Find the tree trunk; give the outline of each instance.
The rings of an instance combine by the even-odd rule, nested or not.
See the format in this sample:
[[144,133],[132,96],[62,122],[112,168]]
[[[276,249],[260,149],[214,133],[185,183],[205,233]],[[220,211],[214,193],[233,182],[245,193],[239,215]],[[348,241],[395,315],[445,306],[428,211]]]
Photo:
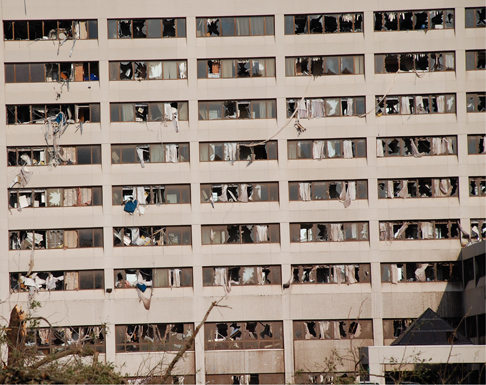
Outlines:
[[19,367],[22,363],[22,351],[24,346],[24,342],[26,334],[26,326],[24,321],[26,316],[20,307],[17,304],[12,310],[10,317],[9,325],[6,333],[8,350],[8,359],[7,363],[8,367]]

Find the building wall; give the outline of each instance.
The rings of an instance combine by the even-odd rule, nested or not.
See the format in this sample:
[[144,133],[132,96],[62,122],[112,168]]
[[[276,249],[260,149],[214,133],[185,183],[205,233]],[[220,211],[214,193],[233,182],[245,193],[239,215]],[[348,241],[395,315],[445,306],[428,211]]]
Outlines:
[[[465,8],[484,5],[480,0],[468,0],[459,5],[453,0],[427,2],[426,9],[455,9],[455,29],[400,32],[373,32],[373,11],[404,10],[404,2],[368,0],[358,3],[348,0],[323,5],[321,1],[176,2],[169,4],[149,0],[137,3],[122,0],[67,2],[45,0],[32,3],[1,1],[2,20],[98,19],[98,40],[77,40],[70,56],[71,40],[60,47],[51,41],[4,41],[0,56],[1,63],[99,61],[100,82],[72,82],[56,101],[57,83],[4,84],[0,104],[101,103],[101,123],[85,123],[82,135],[71,126],[62,137],[62,145],[102,144],[102,165],[43,167],[31,167],[33,175],[28,187],[103,186],[103,206],[93,207],[49,208],[7,210],[8,187],[20,168],[8,167],[5,156],[0,157],[0,168],[4,177],[0,194],[1,207],[0,224],[0,299],[8,302],[1,307],[1,316],[7,317],[15,303],[27,308],[27,293],[10,293],[8,273],[28,270],[31,250],[9,250],[8,231],[22,229],[103,227],[104,248],[34,251],[34,271],[104,269],[105,288],[113,288],[111,293],[100,291],[38,293],[42,306],[38,313],[61,325],[92,325],[106,323],[111,332],[116,324],[200,322],[211,302],[224,295],[223,287],[202,287],[202,266],[281,265],[283,283],[291,279],[291,266],[306,264],[371,263],[371,284],[310,285],[234,287],[223,303],[229,306],[211,312],[208,321],[281,320],[284,328],[284,351],[266,352],[231,352],[236,362],[244,361],[244,366],[225,373],[284,372],[289,382],[299,361],[293,342],[292,321],[360,318],[373,319],[374,345],[383,345],[382,318],[414,318],[430,307],[444,317],[460,317],[460,288],[441,282],[412,282],[395,285],[381,282],[380,263],[457,261],[461,240],[379,241],[379,221],[406,220],[459,219],[468,232],[470,218],[486,218],[485,198],[468,196],[468,177],[484,175],[484,155],[468,155],[467,135],[484,133],[485,114],[466,112],[466,92],[484,92],[486,71],[465,71],[465,50],[484,49],[484,29],[465,29]],[[193,267],[193,288],[155,289],[149,312],[140,304],[135,290],[114,289],[114,272],[117,268]],[[366,117],[334,117],[300,121],[307,130],[298,137],[292,122],[286,126],[286,97],[366,96]],[[126,214],[121,206],[112,206],[111,185],[146,185],[190,183],[192,204],[151,205],[143,216]],[[181,121],[179,133],[160,123],[110,123],[110,102],[178,101],[189,102],[189,121]],[[287,181],[367,179],[369,199],[354,201],[346,210],[339,201],[290,202]],[[433,52],[443,50],[456,52],[456,71],[417,74],[374,74],[374,53]],[[456,93],[456,114],[374,116],[375,95],[451,93]],[[378,199],[377,179],[459,176],[459,197],[418,199]],[[306,77],[285,77],[285,56],[365,54],[365,75]],[[457,135],[457,156],[376,158],[376,137]],[[275,15],[275,36],[258,37],[196,38],[196,17],[235,16],[240,15]],[[107,19],[151,17],[186,17],[186,38],[162,39],[107,39]],[[111,165],[110,143],[190,143],[190,163]],[[242,141],[262,141],[277,133],[278,161],[234,162],[199,162],[199,142]],[[328,138],[367,138],[367,157],[355,159],[287,160],[287,140]],[[369,221],[369,241],[333,243],[290,243],[289,222],[323,222]],[[314,35],[284,35],[284,15],[358,12],[364,12],[364,32]],[[192,245],[167,247],[113,247],[113,227],[131,227],[154,225],[192,225]],[[279,181],[279,202],[200,204],[200,183],[248,182]],[[197,79],[197,58],[252,58],[276,57],[276,78]],[[109,61],[187,59],[188,78],[181,80],[135,81],[109,81]],[[280,223],[280,242],[272,244],[201,245],[201,225]],[[276,99],[277,119],[198,121],[198,100],[242,100],[247,99]],[[41,146],[46,144],[38,125],[6,125],[0,136],[0,146]],[[221,374],[221,363],[230,358],[227,351],[204,352],[203,337],[198,336],[193,360],[197,381],[204,382],[204,373]],[[107,359],[119,363],[130,361],[122,354],[115,354],[114,332],[107,335]],[[410,0],[406,9],[424,9],[422,1]],[[6,121],[5,108],[0,109],[0,121]]]

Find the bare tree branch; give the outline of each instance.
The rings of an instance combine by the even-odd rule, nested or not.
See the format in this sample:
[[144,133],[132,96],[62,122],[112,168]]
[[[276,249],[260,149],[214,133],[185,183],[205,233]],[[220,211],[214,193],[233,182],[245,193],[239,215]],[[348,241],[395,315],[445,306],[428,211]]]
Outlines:
[[187,350],[191,348],[194,342],[197,335],[202,327],[206,322],[208,317],[212,310],[216,307],[229,307],[225,305],[218,305],[227,296],[225,296],[216,301],[212,302],[203,319],[196,328],[193,334],[186,342],[184,346],[177,354],[168,366],[165,372],[161,377],[160,383],[164,384],[166,380],[170,377],[173,369],[177,363],[181,358]]

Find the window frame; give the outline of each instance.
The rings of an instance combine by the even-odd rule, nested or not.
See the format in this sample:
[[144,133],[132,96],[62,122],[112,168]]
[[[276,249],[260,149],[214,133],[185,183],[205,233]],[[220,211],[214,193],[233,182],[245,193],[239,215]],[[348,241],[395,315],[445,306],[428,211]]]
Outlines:
[[[127,247],[129,248],[134,247],[165,246],[192,246],[192,225],[170,226],[164,226],[161,225],[157,226],[120,227],[113,227],[113,248]],[[133,244],[132,235],[132,229],[138,230],[139,234],[141,234],[138,239],[146,239],[141,237],[145,234],[150,234],[150,241],[148,241],[144,244],[139,245]],[[170,236],[171,236],[170,232],[178,232],[177,236],[180,237],[179,243],[172,243]],[[118,236],[115,235],[116,232]]]
[[[353,12],[351,13],[336,13],[314,14],[304,14],[284,15],[284,35],[319,34],[348,33],[363,33],[364,31],[363,23],[364,23],[364,12]],[[320,15],[322,18],[321,26],[322,24],[322,32],[311,32],[310,27],[310,23],[311,17],[315,17]],[[352,15],[352,26],[351,31],[341,31],[341,20],[344,15]],[[306,17],[306,25],[304,28],[304,32],[296,33],[295,20],[296,17]],[[336,22],[336,30],[332,31],[326,32],[326,17],[331,17],[335,18]],[[356,25],[358,16],[362,17],[361,18],[361,28],[357,29]],[[289,33],[291,28],[292,32],[293,33]]]
[[[374,24],[373,28],[374,32],[420,31],[440,30],[449,29],[455,29],[455,9],[434,9],[432,10],[422,10],[378,11],[373,12],[373,16]],[[385,24],[383,21],[385,14],[395,14],[394,16],[397,21],[397,29],[385,29]],[[401,29],[401,24],[399,20],[400,14],[409,14],[410,12],[412,15],[411,19],[412,25],[412,29]],[[442,28],[432,28],[432,12],[442,12]],[[427,28],[417,28],[417,14],[422,14],[426,12],[427,14]],[[452,27],[447,27],[447,23],[444,20],[450,10],[453,18]],[[382,24],[381,25],[381,29],[377,29],[378,23]],[[378,17],[380,16],[381,22],[379,22]]]
[[[275,36],[275,19],[274,15],[254,15],[252,16],[246,16],[224,17],[196,17],[196,38],[205,37],[239,37],[270,36]],[[251,20],[252,18],[256,18],[258,17],[263,17],[263,35],[257,35],[252,33]],[[237,23],[236,20],[239,19],[243,19],[248,17],[248,35],[238,35]],[[233,34],[227,35],[223,35],[223,19],[233,20]],[[212,35],[212,32],[208,32],[208,20],[213,20],[218,23],[218,30],[219,34]],[[269,24],[271,19],[272,31],[267,33],[268,22]],[[200,24],[203,28],[199,28]],[[266,19],[269,18],[269,21]]]
[[[51,162],[54,158],[50,151],[50,147],[40,146],[34,146],[32,147],[7,147],[7,163],[8,167],[29,166],[49,166]],[[60,150],[67,149],[74,149],[76,159],[75,163],[70,160],[66,161],[62,161],[55,165],[66,166],[101,165],[101,145],[84,145],[72,146],[67,145],[63,146],[60,146]],[[91,153],[91,163],[79,163],[78,150],[81,148],[89,148]],[[20,153],[30,153],[31,165],[29,165],[21,158]],[[9,164],[15,159],[16,164]],[[42,158],[41,153],[43,153],[44,160],[40,159]],[[98,164],[95,160],[99,160]],[[39,155],[36,155],[38,151]]]
[[[206,225],[201,225],[201,244],[204,246],[245,244],[273,244],[280,243],[280,223],[266,223],[264,224],[230,224],[218,225],[214,224]],[[267,241],[263,241],[257,242],[256,226],[267,226]],[[211,238],[211,232],[222,234],[224,232],[225,236],[224,242],[214,242]],[[229,242],[228,241],[233,234],[236,238],[235,241]],[[252,242],[243,241],[249,236]],[[229,232],[230,228],[233,230],[231,236]],[[250,233],[246,232],[245,228],[250,231]],[[248,226],[253,226],[249,230]],[[209,244],[205,241],[209,239]]]
[[[187,32],[186,21],[185,17],[175,17],[171,18],[149,18],[145,19],[141,18],[129,19],[107,19],[107,33],[108,39],[147,39],[170,38],[186,38]],[[156,22],[158,19],[160,22],[160,37],[149,37],[148,21]],[[138,22],[142,21],[145,23],[146,33],[146,37],[138,36],[134,37],[134,30],[133,25],[135,20]],[[174,20],[175,36],[164,36],[164,22],[169,20]],[[131,36],[120,36],[120,21],[130,21],[130,26]],[[113,25],[114,21],[116,24],[116,37],[110,37],[110,29]]]
[[[331,184],[336,185],[344,183],[355,182],[355,189],[356,187],[355,196],[355,200],[368,200],[368,181],[365,179],[361,180],[342,180],[336,181],[336,180],[302,181],[288,181],[289,195],[289,202],[300,202],[304,201],[299,197],[299,183],[310,183],[310,201],[318,201],[339,200],[339,193],[336,197],[331,197],[330,192],[330,188]],[[319,199],[316,198],[315,192],[317,188],[316,184],[322,184],[325,189],[326,189],[324,197]],[[365,193],[366,197],[360,197],[360,191]],[[292,198],[297,193],[297,199]],[[294,193],[293,189],[297,189],[298,190]]]
[[[187,79],[187,60],[138,60],[132,61],[109,61],[109,81],[132,81],[151,80],[149,81],[158,80],[178,80]],[[177,73],[177,78],[172,78],[166,77],[164,63],[176,63]],[[152,63],[160,63],[161,69],[161,73],[160,78],[150,78],[149,65]],[[125,78],[121,79],[120,76],[121,73],[120,66],[123,63],[128,63],[131,67],[131,78]],[[145,65],[145,77],[137,76],[136,73],[136,66],[139,62]],[[181,74],[181,64],[183,64],[185,69],[185,73]],[[116,79],[112,77],[115,70],[117,74]]]
[[[236,350],[269,349],[283,349],[283,321],[235,321],[233,322],[208,322],[205,324],[204,349],[208,351],[213,350]],[[223,330],[226,330],[226,336],[222,335]],[[234,331],[229,333],[230,329]]]
[[[329,138],[327,139],[322,139],[290,140],[287,141],[287,150],[288,160],[319,160],[323,159],[327,160],[336,159],[340,159],[344,160],[344,150],[343,141],[352,141],[353,157],[349,159],[367,158],[366,138],[349,138],[339,139]],[[317,159],[313,158],[312,150],[313,142],[320,141],[324,142],[325,158]],[[335,143],[339,143],[340,148],[339,150],[341,154],[337,155],[337,150],[333,157],[329,157],[327,142],[332,141]],[[299,157],[298,152],[299,143],[310,145],[310,157]],[[366,151],[364,155],[358,155],[362,150]],[[295,158],[290,157],[293,153],[297,154]],[[295,149],[291,149],[292,146],[293,148],[295,143]]]
[[[118,165],[127,164],[139,164],[140,162],[137,153],[137,148],[149,149],[149,155],[148,159],[144,157],[144,163],[151,163],[155,164],[160,163],[168,164],[185,163],[190,162],[190,151],[190,144],[187,142],[182,142],[180,143],[164,143],[162,144],[158,143],[136,144],[120,144],[112,143],[110,149],[112,156],[111,165],[120,164]],[[152,161],[152,151],[151,153],[152,146],[158,146],[156,145],[165,146],[172,145],[176,145],[177,151],[177,162],[167,161],[166,152],[167,147],[163,147],[164,155],[161,162]],[[124,162],[122,158],[123,158],[123,149],[129,150],[131,148],[133,151],[134,161]],[[117,154],[120,159],[114,163],[113,154]]]
[[[75,29],[75,23],[85,23],[86,29],[86,38],[76,37],[76,40],[98,40],[98,19],[87,19],[85,20],[3,20],[4,36],[4,41],[41,41],[48,40],[46,41],[58,40],[60,41],[65,39],[60,37],[61,30],[60,23],[71,22],[71,34]],[[31,27],[30,23],[38,23],[42,23],[41,28],[43,37],[47,36],[49,37],[50,32],[46,34],[44,31],[47,28],[46,23],[56,23],[55,34],[55,38],[50,38],[46,39],[40,38],[30,38],[31,31]],[[16,39],[15,23],[26,23],[26,27],[25,30],[27,35],[27,39]],[[67,35],[67,40],[73,40],[73,36]],[[7,33],[9,24],[11,29],[12,33]],[[11,40],[6,38],[7,35],[12,36]],[[93,28],[97,28],[94,32]]]
[[[218,203],[243,203],[239,200],[239,190],[241,185],[245,184],[247,187],[248,202],[244,203],[253,202],[279,202],[279,182],[264,182],[260,183],[256,182],[248,182],[246,183],[216,183],[208,184],[200,183],[200,199],[201,204],[208,203],[214,204]],[[260,186],[260,190],[263,186],[267,192],[268,199],[249,199],[252,195],[248,193],[248,189],[252,188],[252,194],[256,187],[253,186]],[[236,187],[236,195],[234,191],[230,193],[227,192],[227,199],[226,201],[218,199],[222,195],[216,195],[216,199],[214,199],[216,193],[212,190],[221,188],[225,185],[234,190]],[[234,201],[232,194],[238,200]],[[203,197],[206,193],[207,198]],[[276,197],[276,199],[271,199],[272,197]]]
[[[458,225],[459,220],[451,219],[446,219],[442,220],[418,220],[396,221],[379,221],[380,231],[379,241],[389,241],[392,239],[387,239],[387,236],[385,232],[385,228],[390,229],[393,234],[393,241],[427,241],[450,240],[461,239],[461,231]],[[431,223],[433,238],[423,238],[421,227],[421,223]],[[438,225],[440,226],[447,225],[447,236],[438,237],[437,233]],[[410,225],[414,227],[410,229],[416,236],[416,238],[406,238],[408,229]],[[406,223],[407,225],[406,230],[396,238],[398,230],[402,228]],[[452,233],[453,229],[456,231],[457,235],[453,237]]]
[[[290,244],[305,243],[311,243],[330,242],[334,243],[351,242],[369,242],[370,239],[369,234],[369,222],[365,221],[348,222],[293,222],[289,223],[290,233]],[[340,225],[340,232],[342,239],[340,240],[331,240],[331,225],[333,224]],[[356,225],[356,238],[351,237],[347,237],[347,230],[353,231],[348,227]],[[307,240],[302,240],[302,229],[307,229],[306,234]],[[326,235],[327,239],[322,238]]]

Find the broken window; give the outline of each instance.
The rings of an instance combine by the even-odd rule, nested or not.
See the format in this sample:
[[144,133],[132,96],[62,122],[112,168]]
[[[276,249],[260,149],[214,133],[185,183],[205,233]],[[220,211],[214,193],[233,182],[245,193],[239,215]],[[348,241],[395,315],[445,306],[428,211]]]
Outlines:
[[266,322],[264,321],[256,321],[252,322],[205,323],[205,350],[211,350],[246,349],[283,349],[283,326],[281,321]]
[[453,178],[425,178],[413,179],[383,180],[378,180],[378,191],[380,199],[387,198],[391,199],[396,198],[449,197],[458,196],[458,177]]
[[9,236],[11,250],[40,249],[60,249],[73,248],[96,247],[103,247],[103,229],[99,228],[94,229],[46,230],[30,230],[10,231]]
[[456,137],[443,137],[411,138],[403,137],[405,138],[383,138],[377,139],[377,157],[402,156],[408,156],[421,157],[425,155],[453,155],[457,154]]
[[477,8],[466,8],[465,11],[465,24],[466,28],[482,28],[486,26],[486,7],[481,7]]
[[279,243],[279,224],[269,224],[267,225],[224,225],[220,226],[214,225],[202,225],[202,245],[217,244],[242,243]]
[[385,12],[374,12],[374,31],[398,31],[419,30],[442,29],[454,29],[454,9],[448,9],[446,10],[431,10],[409,11]]
[[333,242],[350,241],[363,241],[368,240],[368,222],[346,222],[342,223],[290,223],[290,235],[292,243],[305,242],[316,242],[329,241]]
[[243,183],[239,184],[201,184],[201,203],[216,203],[239,202],[274,201],[278,201],[278,183]]
[[[352,200],[359,199],[367,199],[367,180],[361,180],[359,181],[327,181],[305,182],[289,182],[289,197],[290,201],[296,201],[300,200],[302,201],[319,200],[340,199],[340,194],[342,190],[342,185],[345,184],[345,191],[349,188],[351,189],[350,193],[350,197]],[[339,193],[337,190],[339,187]]]
[[484,50],[476,50],[474,51],[466,51],[466,70],[474,70],[483,69],[483,71],[486,67],[486,59],[485,61],[486,51]]
[[11,290],[15,292],[29,291],[32,292],[45,291],[74,290],[87,290],[104,289],[104,270],[86,270],[84,271],[74,271],[64,272],[60,271],[46,272],[35,272],[28,274],[26,272],[20,273],[10,273]]
[[327,140],[311,141],[313,140],[288,141],[288,159],[318,159],[318,160],[326,158],[342,158],[346,159],[366,157],[366,139],[331,139]]
[[467,106],[467,112],[485,112],[486,110],[486,94],[482,93],[468,93],[466,94]]
[[125,62],[110,62],[109,65],[110,81],[124,80],[134,80],[173,79],[183,79],[187,78],[187,60],[181,60],[179,61],[147,61]]
[[78,40],[91,39],[98,39],[98,20],[73,21],[63,20],[59,21],[47,20],[32,20],[30,21],[4,21],[4,40],[57,40],[74,39]]
[[187,102],[153,102],[151,103],[110,103],[110,108],[111,122],[124,122],[143,121],[148,122],[177,121],[179,120],[184,121],[188,120],[188,106]]
[[292,265],[292,283],[310,283],[315,284],[338,283],[336,284],[344,283],[348,284],[361,283],[371,283],[370,270],[370,264],[349,264],[347,265]]
[[255,36],[274,35],[274,16],[254,16],[252,17],[238,17],[206,18],[196,18],[196,37],[213,37],[236,36]]
[[29,329],[25,338],[25,346],[34,350],[37,354],[42,355],[56,354],[67,349],[69,347],[83,346],[101,353],[105,353],[106,349],[105,345],[106,329],[104,326],[71,326],[67,327],[39,328]]
[[437,113],[455,113],[455,94],[447,94],[445,95],[417,95],[395,96],[391,95],[385,96],[376,96],[376,101],[377,105],[376,110],[376,115],[380,116],[384,114],[391,115],[396,114],[403,115]]
[[243,266],[239,267],[216,267],[203,267],[203,286],[209,286],[253,285],[277,285],[281,284],[281,270],[280,266]]
[[293,330],[294,340],[328,340],[351,339],[373,339],[372,326],[372,320],[355,319],[357,320],[326,320],[304,321],[293,321]]
[[[194,325],[191,323],[176,323],[172,324],[148,324],[126,325],[119,325],[115,326],[116,353],[148,351],[152,352],[175,351],[179,351],[184,346],[186,342],[194,333]],[[195,346],[191,346],[188,350],[193,351]]]
[[334,33],[357,32],[362,32],[363,30],[362,24],[363,18],[363,13],[356,13],[352,14],[328,14],[324,15],[320,14],[304,15],[285,15],[285,35],[304,34]]
[[486,240],[486,220],[482,219],[471,219],[470,221],[471,235],[471,239],[478,241]]
[[[276,113],[275,100],[250,100],[246,101],[199,101],[199,120],[209,120],[232,119],[269,119],[276,118]],[[229,110],[229,106],[232,106]]]
[[9,207],[20,210],[27,207],[46,207],[46,202],[48,207],[62,207],[85,206],[97,206],[102,205],[102,191],[101,187],[79,187],[75,188],[23,189],[9,189]]
[[191,245],[191,226],[150,226],[148,227],[139,227],[117,228],[113,228],[113,238],[115,247],[130,246],[170,246]]
[[338,116],[358,116],[365,113],[365,97],[343,97],[341,98],[325,98],[307,99],[302,101],[294,99],[287,99],[287,118],[290,118],[294,116],[298,119],[309,119]]
[[485,154],[486,152],[486,135],[468,135],[468,154]]
[[[383,319],[383,339],[393,340],[397,338],[413,323],[414,319]],[[387,345],[390,343],[389,341]]]
[[[200,142],[199,145],[200,162],[215,161],[228,161],[232,163],[236,161],[248,161],[250,163],[256,160],[277,160],[277,141],[270,141],[261,145],[253,145],[252,143],[238,142]],[[252,197],[257,200],[257,196]]]
[[55,117],[61,112],[65,113],[68,118],[66,123],[77,123],[81,122],[85,123],[90,122],[100,122],[100,103],[91,103],[86,105],[72,104],[59,104],[37,105],[6,105],[7,115],[7,125],[26,124],[44,124],[46,119],[50,117]]
[[406,262],[408,263],[381,264],[382,282],[390,282],[395,285],[399,282],[434,282],[442,281],[449,282],[461,282],[462,274],[461,263],[459,262],[418,263],[414,262]]
[[485,196],[486,194],[486,177],[469,177],[469,195],[472,196]]
[[297,76],[308,75],[319,76],[323,75],[362,74],[364,73],[364,55],[355,55],[357,56],[315,57],[286,57],[286,76]]
[[413,221],[391,222],[380,222],[380,240],[385,241],[396,239],[401,240],[434,239],[442,239],[459,238],[459,229],[457,220],[450,220],[438,221],[432,220],[430,221]]
[[61,146],[59,148],[59,156],[56,158],[51,148],[45,147],[20,147],[14,148],[10,147],[7,149],[8,157],[8,166],[42,166],[55,164],[58,165],[72,165],[95,164],[101,164],[101,145],[94,145],[92,146],[77,146],[73,147]]
[[224,59],[198,60],[198,78],[219,78],[252,77],[275,77],[275,58],[262,58],[260,59],[241,59],[237,60],[231,59]]
[[375,54],[375,73],[388,73],[405,72],[428,71],[455,71],[455,56],[454,52],[434,52],[432,53],[418,53],[386,54]]
[[190,185],[156,185],[152,186],[112,186],[112,205],[121,205],[133,200],[137,200],[138,204],[144,205],[179,204],[190,203]]
[[133,269],[115,270],[115,288],[137,288],[144,293],[148,287],[160,288],[165,287],[175,288],[184,287],[193,287],[192,268],[158,268],[156,269]]
[[[211,384],[267,384],[280,384],[285,383],[284,373],[268,373],[264,374],[261,373],[257,374],[205,374],[206,383]],[[190,382],[184,382],[187,383],[192,383]]]
[[116,20],[112,19],[108,20],[108,39],[127,38],[161,38],[186,37],[186,22],[185,18],[173,18],[169,19],[134,19]]

